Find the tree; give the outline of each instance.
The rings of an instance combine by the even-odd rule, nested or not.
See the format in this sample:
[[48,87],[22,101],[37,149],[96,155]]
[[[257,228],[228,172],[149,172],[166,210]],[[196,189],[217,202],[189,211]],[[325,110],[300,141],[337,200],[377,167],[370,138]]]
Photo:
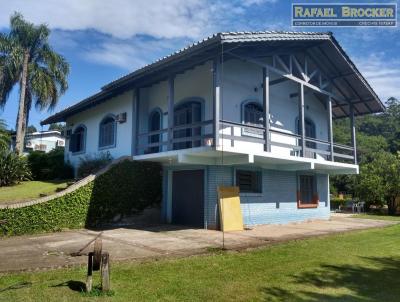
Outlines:
[[5,150],[6,150],[9,148],[10,138],[9,132],[7,130],[7,125],[4,120],[0,119],[0,151]]
[[51,123],[48,130],[56,130],[61,132],[62,131],[65,129],[65,124],[61,123],[53,123],[52,125]]
[[16,125],[16,151],[21,154],[23,150],[23,144],[27,125],[32,104],[39,110],[47,109],[52,110],[57,103],[59,98],[66,90],[68,86],[67,82],[67,78],[69,71],[69,66],[64,57],[53,51],[48,41],[50,33],[49,29],[45,24],[35,25],[24,20],[21,14],[16,13],[10,17],[10,32],[7,34],[0,34],[0,106],[4,107],[8,99],[10,93],[13,87],[18,84],[20,93],[19,102],[18,113]]
[[26,128],[26,132],[29,133],[37,132],[37,128],[33,125],[31,125]]
[[372,161],[361,166],[361,170],[356,183],[355,188],[356,194],[363,200],[370,204],[382,204],[386,203],[388,207],[388,212],[390,216],[396,214],[397,206],[397,200],[400,196],[400,155],[399,151],[396,155],[388,152],[381,152],[374,154]]

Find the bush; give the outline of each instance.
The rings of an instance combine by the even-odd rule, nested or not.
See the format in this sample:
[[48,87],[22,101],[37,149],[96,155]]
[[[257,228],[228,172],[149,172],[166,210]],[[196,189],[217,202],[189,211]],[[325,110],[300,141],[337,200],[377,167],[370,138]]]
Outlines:
[[0,227],[0,235],[18,235],[41,232],[56,231],[66,228],[77,228],[99,226],[104,223],[111,222],[116,215],[122,216],[138,212],[150,206],[161,203],[161,166],[156,163],[130,161],[126,160],[116,165],[93,181],[70,193],[46,202],[21,208],[12,208],[0,209],[0,220],[6,221]]
[[28,160],[32,173],[33,179],[38,180],[68,179],[73,178],[73,168],[71,165],[64,162],[64,148],[59,147],[47,153],[44,153],[39,151],[35,151],[31,152],[28,156]]
[[111,221],[116,215],[121,217],[141,211],[147,207],[161,202],[162,194],[162,180],[161,166],[156,163],[133,161],[126,160],[121,163],[114,166],[108,172],[97,177],[94,183],[92,195],[95,202],[92,203],[88,213],[88,220],[92,226],[101,224],[105,221]]
[[31,172],[28,164],[26,158],[19,156],[15,153],[8,151],[2,150],[4,151],[0,151],[0,187],[3,186],[13,185],[22,181],[31,179]]
[[97,172],[106,166],[111,162],[112,158],[112,157],[109,152],[102,152],[93,156],[89,155],[84,156],[86,157],[81,157],[77,173],[78,178],[82,178],[95,173]]
[[336,197],[335,197],[330,199],[330,206],[331,210],[336,210],[340,208],[338,207],[345,205],[346,202],[351,201],[354,199],[348,198],[341,199]]

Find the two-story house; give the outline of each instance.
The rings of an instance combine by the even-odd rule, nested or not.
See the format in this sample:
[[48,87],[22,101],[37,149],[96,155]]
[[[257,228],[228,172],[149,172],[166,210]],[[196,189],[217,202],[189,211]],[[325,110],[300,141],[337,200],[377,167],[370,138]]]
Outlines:
[[[44,120],[42,124],[66,122],[69,133],[66,143],[65,159],[77,166],[80,156],[108,150],[114,158],[129,155],[135,160],[160,162],[163,166],[163,193],[162,215],[165,222],[209,228],[218,228],[217,187],[221,185],[239,186],[244,224],[284,223],[319,218],[330,218],[329,174],[358,174],[356,157],[355,116],[384,111],[383,104],[331,33],[277,32],[234,32],[216,34],[189,46],[108,84],[98,93]],[[333,140],[332,120],[346,117],[350,118],[352,143],[348,146],[336,144]]]

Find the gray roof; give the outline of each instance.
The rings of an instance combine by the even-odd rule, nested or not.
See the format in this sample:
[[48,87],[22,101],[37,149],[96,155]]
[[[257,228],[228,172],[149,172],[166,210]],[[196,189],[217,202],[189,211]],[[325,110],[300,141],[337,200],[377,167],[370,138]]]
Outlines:
[[[382,112],[385,108],[382,102],[330,32],[295,32],[259,31],[257,32],[228,32],[218,33],[196,42],[169,55],[161,58],[135,71],[113,81],[102,87],[101,91],[51,116],[41,122],[41,125],[64,121],[69,117],[98,104],[108,100],[112,97],[135,87],[142,87],[167,78],[171,74],[178,72],[208,59],[217,54],[226,45],[250,43],[262,43],[268,46],[282,44],[286,45],[290,43],[301,48],[308,46],[310,50],[310,54],[318,60],[323,61],[326,74],[337,74],[341,76],[335,79],[338,86],[343,89],[341,93],[346,95],[346,99],[354,101],[355,115]],[[333,113],[336,118],[344,117],[349,115],[349,105],[344,103],[333,108]]]

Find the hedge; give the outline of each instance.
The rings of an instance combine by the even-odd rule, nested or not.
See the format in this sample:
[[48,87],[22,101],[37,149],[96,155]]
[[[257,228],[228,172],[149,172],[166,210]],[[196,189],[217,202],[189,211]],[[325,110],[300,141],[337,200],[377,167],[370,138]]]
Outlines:
[[65,195],[46,202],[21,208],[0,209],[0,235],[5,236],[28,234],[42,232],[58,231],[65,228],[97,227],[112,221],[116,216],[122,217],[139,212],[147,207],[161,202],[161,166],[156,163],[130,161],[126,160],[114,166],[91,182]]

